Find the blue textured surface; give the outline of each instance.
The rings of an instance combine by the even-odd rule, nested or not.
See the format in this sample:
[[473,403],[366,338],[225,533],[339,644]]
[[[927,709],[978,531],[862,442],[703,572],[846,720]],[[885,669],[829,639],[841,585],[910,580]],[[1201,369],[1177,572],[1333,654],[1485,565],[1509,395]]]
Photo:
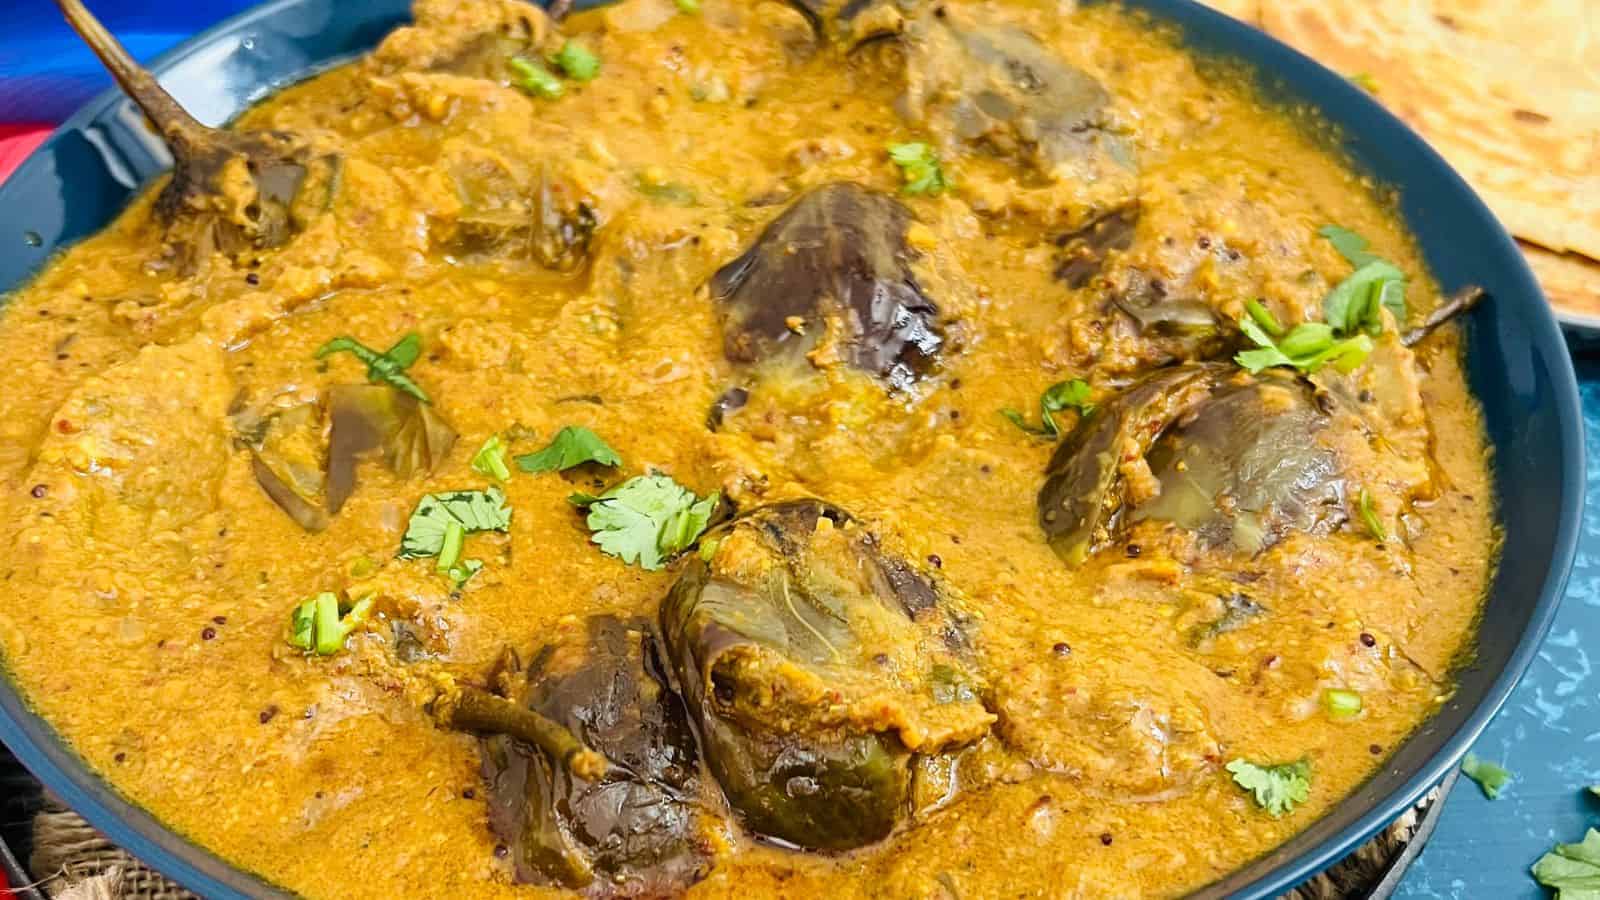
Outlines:
[[1600,638],[1600,358],[1578,363],[1589,463],[1586,478],[1589,493],[1579,550],[1560,613],[1533,666],[1473,750],[1482,758],[1503,762],[1515,775],[1515,781],[1491,802],[1471,781],[1462,778],[1447,801],[1436,832],[1395,895],[1399,898],[1449,898],[1455,900],[1542,898],[1550,896],[1529,877],[1528,867],[1555,842],[1576,842],[1590,825],[1600,826],[1600,801],[1583,789],[1600,781],[1600,649],[1592,658],[1586,647]]

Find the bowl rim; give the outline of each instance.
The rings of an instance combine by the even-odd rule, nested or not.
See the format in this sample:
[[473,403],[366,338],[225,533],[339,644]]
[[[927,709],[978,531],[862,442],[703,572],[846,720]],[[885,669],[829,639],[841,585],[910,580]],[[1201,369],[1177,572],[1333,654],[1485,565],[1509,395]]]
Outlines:
[[[1504,666],[1458,727],[1411,776],[1335,833],[1283,861],[1273,859],[1324,819],[1337,815],[1362,787],[1358,786],[1284,842],[1195,891],[1191,896],[1274,897],[1335,863],[1418,802],[1429,789],[1443,780],[1498,712],[1537,653],[1559,606],[1576,554],[1585,498],[1585,446],[1581,405],[1574,368],[1564,344],[1558,319],[1511,236],[1499,225],[1496,239],[1520,291],[1545,301],[1527,324],[1529,344],[1549,367],[1556,437],[1563,453],[1561,507],[1557,512],[1551,556],[1533,613]],[[0,736],[22,763],[55,794],[138,859],[206,897],[289,897],[283,889],[228,861],[176,831],[127,798],[90,768],[48,723],[31,710],[0,659]],[[1199,56],[1238,62],[1263,84],[1276,74],[1276,64],[1298,67],[1316,84],[1289,92],[1289,97],[1321,113],[1331,97],[1363,104],[1362,114],[1377,118],[1389,132],[1445,177],[1451,190],[1479,216],[1498,222],[1481,198],[1447,162],[1398,118],[1342,76],[1267,34],[1192,0],[1120,0],[1129,9],[1142,10],[1180,30],[1185,48]],[[148,63],[158,77],[235,33],[309,0],[267,0],[193,35]],[[48,140],[19,166],[19,170],[66,133],[84,129],[126,98],[115,86],[93,98],[53,131]],[[1226,34],[1233,46],[1219,53],[1189,45],[1195,27]],[[248,105],[294,81],[288,78],[262,84]],[[306,77],[342,60],[324,60],[295,76]],[[1431,718],[1392,750],[1396,753],[1419,734]],[[0,209],[9,194],[0,184]],[[1420,233],[1402,212],[1408,231]]]

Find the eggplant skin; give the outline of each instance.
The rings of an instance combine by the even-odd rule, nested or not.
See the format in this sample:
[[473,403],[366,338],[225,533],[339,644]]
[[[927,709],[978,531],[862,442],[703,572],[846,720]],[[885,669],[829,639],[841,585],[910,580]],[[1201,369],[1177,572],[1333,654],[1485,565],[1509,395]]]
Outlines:
[[817,188],[800,197],[762,232],[749,249],[715,273],[709,285],[722,319],[725,357],[734,362],[753,363],[778,356],[805,354],[817,345],[831,318],[846,332],[839,335],[844,362],[897,388],[906,388],[929,371],[945,341],[937,321],[938,309],[919,284],[910,264],[917,255],[907,244],[907,229],[914,220],[911,212],[894,198],[842,181]]
[[535,655],[524,680],[502,670],[494,680],[517,690],[528,707],[559,722],[612,762],[610,772],[594,782],[578,778],[546,752],[500,734],[481,740],[481,769],[487,782],[491,829],[510,851],[517,881],[581,889],[591,897],[675,896],[703,875],[708,866],[702,834],[706,809],[716,807],[703,799],[698,753],[682,702],[669,688],[649,621],[598,616],[557,626],[562,631]]
[[814,499],[757,507],[702,539],[702,553],[692,559],[661,605],[662,634],[675,679],[701,738],[707,764],[747,831],[798,848],[832,851],[852,849],[886,837],[907,809],[912,752],[933,754],[972,742],[986,734],[995,719],[978,699],[980,683],[964,654],[964,642],[949,639],[962,623],[938,601],[936,587],[910,566],[882,552],[874,537],[842,510]]
[[[1226,546],[1251,554],[1265,550],[1290,530],[1313,532],[1342,521],[1343,471],[1337,455],[1319,443],[1319,433],[1332,425],[1332,417],[1318,405],[1317,389],[1305,379],[1279,374],[1246,375],[1229,363],[1197,363],[1159,370],[1087,414],[1052,456],[1038,499],[1039,522],[1054,550],[1073,568],[1116,537],[1124,522],[1151,519],[1166,521],[1195,534],[1204,548]],[[1149,498],[1130,497],[1125,472],[1142,467],[1159,487]]]

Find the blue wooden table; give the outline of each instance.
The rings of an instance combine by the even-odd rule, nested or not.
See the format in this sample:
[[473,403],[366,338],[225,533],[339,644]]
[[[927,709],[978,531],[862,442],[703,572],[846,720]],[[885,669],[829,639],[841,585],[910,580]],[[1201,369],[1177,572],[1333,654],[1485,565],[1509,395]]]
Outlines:
[[1515,774],[1515,781],[1490,802],[1472,781],[1462,777],[1447,800],[1438,828],[1396,894],[1400,899],[1431,898],[1517,900],[1549,897],[1528,875],[1528,867],[1554,843],[1578,841],[1590,825],[1600,826],[1600,800],[1584,789],[1600,782],[1600,680],[1586,647],[1600,638],[1600,360],[1578,362],[1586,429],[1588,502],[1577,560],[1560,612],[1537,660],[1474,749],[1479,757],[1501,762]]

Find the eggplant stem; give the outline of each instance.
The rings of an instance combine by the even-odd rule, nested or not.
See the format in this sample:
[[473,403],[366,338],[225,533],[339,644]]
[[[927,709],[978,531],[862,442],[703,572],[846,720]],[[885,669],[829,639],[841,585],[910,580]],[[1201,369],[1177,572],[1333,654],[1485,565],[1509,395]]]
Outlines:
[[479,688],[459,685],[448,702],[440,704],[443,708],[442,722],[448,727],[468,731],[503,734],[536,745],[564,763],[571,772],[581,778],[592,781],[604,776],[610,766],[604,755],[588,747],[569,730],[553,720],[521,705]]
[[162,88],[154,77],[131,57],[123,46],[85,6],[80,0],[55,0],[69,24],[101,61],[123,90],[169,140],[178,139],[190,141],[211,130],[192,117],[169,93]]
[[1456,292],[1431,312],[1420,325],[1405,332],[1401,338],[1401,343],[1407,347],[1415,346],[1445,323],[1473,309],[1485,296],[1485,290],[1475,285],[1470,285]]

